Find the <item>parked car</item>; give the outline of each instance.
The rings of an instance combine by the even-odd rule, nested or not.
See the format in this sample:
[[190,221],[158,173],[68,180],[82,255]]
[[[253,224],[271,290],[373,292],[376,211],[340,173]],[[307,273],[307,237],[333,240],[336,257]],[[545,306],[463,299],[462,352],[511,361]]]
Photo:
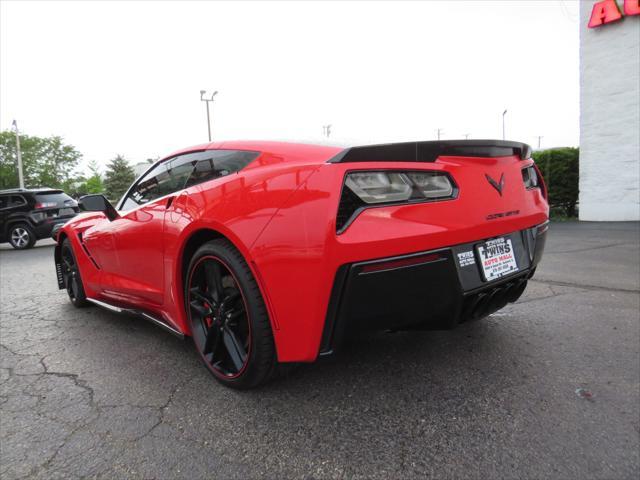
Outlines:
[[79,212],[78,203],[61,190],[48,188],[40,188],[38,189],[13,189],[0,191],[0,242],[8,242],[16,249],[27,249],[33,247],[37,240],[49,237],[54,226],[65,223]]
[[79,199],[85,212],[63,226],[58,233],[55,260],[59,288],[66,289],[73,306],[82,307],[92,303],[115,311],[136,313],[180,337],[191,336],[204,364],[218,381],[233,388],[252,388],[268,380],[281,362],[310,362],[336,351],[345,337],[369,328],[393,330],[448,329],[468,320],[484,317],[520,297],[543,254],[548,224],[547,192],[526,144],[490,140],[403,143],[345,148],[273,142],[235,142],[213,143],[182,150],[154,164],[131,186],[115,208],[100,194]]

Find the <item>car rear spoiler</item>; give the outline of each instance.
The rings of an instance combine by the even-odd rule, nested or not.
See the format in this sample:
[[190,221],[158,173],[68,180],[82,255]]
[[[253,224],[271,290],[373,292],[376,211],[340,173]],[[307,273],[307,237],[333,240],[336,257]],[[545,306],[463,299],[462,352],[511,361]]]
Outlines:
[[531,157],[531,146],[518,142],[495,140],[451,140],[449,141],[430,141],[395,143],[351,147],[344,150],[329,160],[328,163],[365,162],[434,162],[441,156],[487,157],[491,158],[517,155],[522,161]]

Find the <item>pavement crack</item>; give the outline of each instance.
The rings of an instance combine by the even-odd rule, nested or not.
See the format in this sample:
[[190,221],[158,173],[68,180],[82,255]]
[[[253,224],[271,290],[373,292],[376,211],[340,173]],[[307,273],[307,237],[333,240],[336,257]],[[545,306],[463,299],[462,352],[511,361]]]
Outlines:
[[576,253],[602,249],[625,245],[633,245],[628,242],[622,242],[618,243],[615,243],[591,247],[587,247],[578,249],[571,250],[547,251],[546,254],[555,254]]
[[574,288],[586,290],[598,290],[615,292],[628,293],[640,293],[640,289],[615,288],[611,287],[599,286],[595,285],[583,284],[574,283],[543,279],[539,278],[533,278],[532,281],[553,286],[573,287]]
[[42,357],[39,362],[42,366],[45,371],[39,375],[48,375],[55,376],[61,378],[68,378],[72,380],[76,386],[86,391],[89,395],[90,405],[95,406],[94,399],[94,391],[92,387],[90,387],[86,381],[81,379],[78,374],[62,372],[58,372],[50,371],[44,361],[45,357]]
[[175,395],[180,389],[180,388],[189,383],[189,379],[176,385],[169,393],[166,403],[158,408],[160,414],[157,422],[153,425],[144,433],[136,438],[134,441],[138,441],[142,439],[151,434],[154,430],[165,422],[165,415],[166,411],[170,405],[173,401]]

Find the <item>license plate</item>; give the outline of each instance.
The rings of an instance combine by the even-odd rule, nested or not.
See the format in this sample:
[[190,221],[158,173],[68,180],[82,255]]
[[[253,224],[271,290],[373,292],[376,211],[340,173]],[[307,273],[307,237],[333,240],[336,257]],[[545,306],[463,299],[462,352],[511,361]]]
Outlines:
[[502,237],[485,242],[477,247],[482,270],[486,281],[490,281],[495,280],[519,270],[516,262],[514,250],[511,239]]

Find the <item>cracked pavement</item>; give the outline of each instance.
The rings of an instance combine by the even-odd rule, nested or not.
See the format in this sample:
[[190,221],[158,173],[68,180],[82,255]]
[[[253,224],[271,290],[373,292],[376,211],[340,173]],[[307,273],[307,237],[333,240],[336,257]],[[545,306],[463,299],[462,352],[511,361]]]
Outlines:
[[122,316],[96,308],[74,309],[63,291],[57,291],[51,241],[41,241],[32,251],[16,251],[0,246],[0,473],[1,479],[110,478],[410,478],[439,477],[470,478],[637,478],[640,474],[640,265],[640,231],[638,223],[554,223],[551,227],[545,258],[522,299],[486,319],[448,332],[383,333],[361,337],[334,359],[296,368],[287,377],[250,392],[235,392],[218,385],[199,362],[192,346],[137,318]]

